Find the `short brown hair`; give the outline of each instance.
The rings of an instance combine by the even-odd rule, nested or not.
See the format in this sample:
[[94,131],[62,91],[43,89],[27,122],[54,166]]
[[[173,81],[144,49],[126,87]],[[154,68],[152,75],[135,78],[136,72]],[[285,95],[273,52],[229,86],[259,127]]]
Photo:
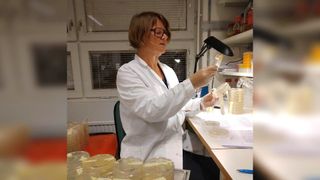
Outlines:
[[150,33],[150,28],[151,30],[152,26],[156,24],[157,19],[159,19],[163,24],[167,32],[166,34],[168,37],[168,41],[170,41],[171,35],[170,31],[169,30],[169,24],[166,18],[162,15],[158,13],[154,12],[143,12],[133,16],[130,23],[128,36],[129,38],[130,45],[136,49],[140,47],[141,43],[143,40],[144,36]]

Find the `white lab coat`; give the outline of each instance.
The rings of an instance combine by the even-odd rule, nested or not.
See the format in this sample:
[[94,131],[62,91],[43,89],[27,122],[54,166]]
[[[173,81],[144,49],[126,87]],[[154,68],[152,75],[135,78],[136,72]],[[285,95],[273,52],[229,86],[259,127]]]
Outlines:
[[154,157],[164,157],[170,159],[174,162],[175,168],[179,169],[183,169],[182,156],[182,151],[183,147],[182,136],[183,132],[182,125],[185,119],[185,110],[199,110],[200,106],[200,99],[189,100],[195,95],[195,90],[190,80],[188,79],[180,83],[174,71],[168,66],[160,62],[158,62],[167,80],[168,88],[160,78],[139,56],[135,55],[135,59],[120,67],[117,76],[117,87],[120,97],[120,115],[123,127],[126,133],[121,145],[121,158],[132,156],[145,160]]

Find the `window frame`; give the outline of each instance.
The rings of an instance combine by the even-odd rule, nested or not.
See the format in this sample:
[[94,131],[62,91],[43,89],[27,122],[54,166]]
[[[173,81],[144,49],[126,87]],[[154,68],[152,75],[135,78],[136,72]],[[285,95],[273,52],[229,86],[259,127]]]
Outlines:
[[74,90],[67,90],[67,97],[70,98],[79,98],[83,96],[82,85],[80,67],[80,63],[79,54],[78,50],[77,43],[67,43],[67,52],[70,52],[71,62],[73,79],[74,83]]
[[[73,0],[67,0],[67,7],[68,13],[66,27],[68,31],[67,34],[67,41],[76,41],[77,39],[77,30],[75,12],[75,4]],[[70,27],[71,29],[71,30],[69,29]],[[72,26],[71,24],[72,22]]]

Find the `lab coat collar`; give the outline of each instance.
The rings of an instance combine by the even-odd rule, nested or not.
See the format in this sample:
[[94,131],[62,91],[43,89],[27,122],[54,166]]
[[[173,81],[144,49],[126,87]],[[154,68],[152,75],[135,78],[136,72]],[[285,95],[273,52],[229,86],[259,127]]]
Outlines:
[[135,60],[136,60],[144,67],[148,67],[148,64],[141,58],[136,54],[135,55]]
[[[148,65],[145,61],[136,54],[135,55],[135,61],[136,59],[139,63],[140,64],[144,67],[149,69],[157,80],[160,82],[165,89],[168,89],[167,87],[162,80]],[[166,70],[163,65],[159,60],[158,63],[160,67],[161,68],[163,73],[165,77],[168,78],[166,74]],[[167,80],[168,86],[169,88],[169,83],[168,79]]]

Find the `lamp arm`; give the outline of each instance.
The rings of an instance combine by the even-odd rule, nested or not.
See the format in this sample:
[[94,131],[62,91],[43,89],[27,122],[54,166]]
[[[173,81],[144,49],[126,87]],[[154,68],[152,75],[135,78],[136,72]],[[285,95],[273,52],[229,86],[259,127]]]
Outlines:
[[197,65],[200,58],[205,54],[207,50],[209,50],[207,43],[206,45],[205,43],[202,47],[200,52],[198,52],[200,53],[196,55],[195,60],[194,73],[195,73],[197,69]]

